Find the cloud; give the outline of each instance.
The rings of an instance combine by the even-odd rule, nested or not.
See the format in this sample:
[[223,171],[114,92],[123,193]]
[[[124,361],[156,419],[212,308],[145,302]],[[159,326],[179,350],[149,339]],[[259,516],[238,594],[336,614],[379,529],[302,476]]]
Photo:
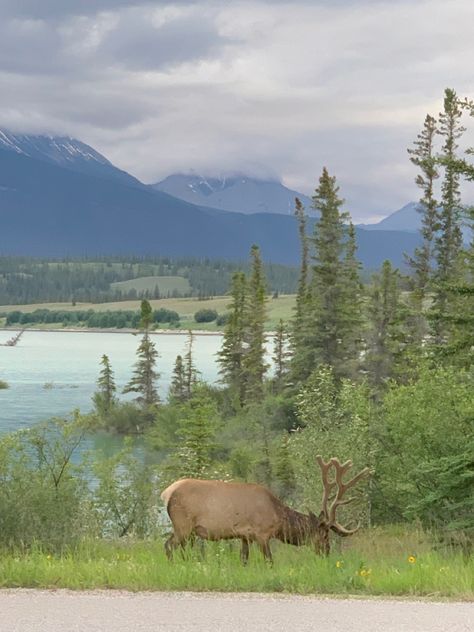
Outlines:
[[433,0],[382,2],[374,0],[274,1],[128,2],[124,0],[94,0],[75,2],[60,0],[4,0],[0,4],[0,124],[17,130],[70,133],[93,145],[120,166],[147,181],[154,181],[176,170],[277,172],[291,187],[311,193],[324,164],[337,176],[348,207],[359,220],[395,209],[418,195],[406,151],[421,127],[426,112],[438,113],[444,88],[452,85],[460,94],[473,96],[472,74],[474,5],[468,0]]

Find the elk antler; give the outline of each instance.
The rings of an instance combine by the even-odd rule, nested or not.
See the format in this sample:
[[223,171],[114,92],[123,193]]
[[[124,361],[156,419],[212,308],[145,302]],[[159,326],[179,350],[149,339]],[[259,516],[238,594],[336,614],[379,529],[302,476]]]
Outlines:
[[[350,488],[356,485],[356,483],[369,473],[369,468],[365,468],[350,480],[345,483],[342,481],[344,475],[353,465],[351,460],[341,463],[335,456],[326,462],[319,454],[316,458],[322,473],[323,488],[322,511],[329,527],[340,535],[345,536],[355,533],[358,529],[359,525],[355,528],[350,530],[339,524],[336,520],[336,511],[339,506],[346,505],[355,500],[354,498],[343,499],[345,492]],[[329,480],[329,473],[332,466],[335,470],[335,480]],[[330,499],[330,495],[336,486],[337,489],[336,494]],[[331,499],[333,501],[328,508],[328,504]]]

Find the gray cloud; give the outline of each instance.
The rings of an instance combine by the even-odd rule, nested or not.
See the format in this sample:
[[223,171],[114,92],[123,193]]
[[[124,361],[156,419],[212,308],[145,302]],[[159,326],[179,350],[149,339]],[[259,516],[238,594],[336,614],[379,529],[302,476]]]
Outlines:
[[220,36],[212,19],[204,15],[200,20],[196,14],[178,16],[158,25],[153,24],[149,12],[125,12],[114,29],[109,31],[100,44],[96,52],[98,57],[126,68],[137,70],[151,70],[167,65],[205,58],[219,53],[219,49],[227,43],[227,39]]
[[324,164],[337,176],[348,207],[358,220],[395,209],[417,195],[406,149],[420,128],[426,112],[438,113],[444,87],[451,86],[472,97],[472,75],[474,6],[470,0],[426,0],[391,3],[374,0],[272,1],[131,2],[124,0],[95,0],[72,2],[64,0],[3,0],[0,4],[0,124],[17,130],[72,134],[91,144],[121,167],[150,182],[174,172],[192,169],[205,172],[248,171],[255,174],[280,173],[287,184],[310,194]]

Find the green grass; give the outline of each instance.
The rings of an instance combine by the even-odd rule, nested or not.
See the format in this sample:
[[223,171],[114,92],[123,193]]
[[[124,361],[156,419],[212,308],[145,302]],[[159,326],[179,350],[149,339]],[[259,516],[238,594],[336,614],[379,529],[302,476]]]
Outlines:
[[123,281],[114,282],[110,284],[111,290],[119,290],[123,292],[127,292],[134,289],[138,292],[149,290],[150,292],[154,291],[157,285],[161,294],[166,294],[170,292],[176,291],[182,294],[189,293],[191,288],[188,279],[180,276],[146,276]]
[[[3,553],[0,557],[0,587],[28,587],[84,589],[110,588],[136,590],[171,590],[278,592],[306,594],[365,595],[379,595],[440,598],[474,600],[474,561],[454,552],[435,552],[425,543],[404,537],[399,540],[382,536],[375,530],[370,534],[363,535],[346,550],[332,553],[328,558],[318,557],[307,547],[296,548],[273,544],[274,566],[270,567],[264,562],[259,551],[253,546],[249,564],[246,568],[240,564],[238,543],[207,543],[204,558],[197,548],[186,552],[184,558],[178,553],[170,564],[164,555],[162,541],[144,542],[123,541],[119,542],[94,541],[84,543],[72,552],[56,556],[47,553],[38,548],[26,554]],[[407,543],[418,548],[406,549]]]

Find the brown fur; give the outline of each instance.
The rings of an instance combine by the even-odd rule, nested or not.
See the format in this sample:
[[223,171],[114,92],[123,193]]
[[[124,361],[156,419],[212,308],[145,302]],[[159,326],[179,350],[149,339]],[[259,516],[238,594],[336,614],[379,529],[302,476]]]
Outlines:
[[195,536],[209,540],[215,540],[239,538],[242,542],[241,558],[244,563],[248,560],[249,543],[255,542],[260,546],[265,558],[272,561],[269,541],[274,538],[293,545],[312,543],[318,551],[329,552],[329,527],[322,518],[317,517],[313,514],[306,515],[293,510],[286,506],[266,488],[257,484],[227,482],[212,480],[183,479],[173,483],[161,494],[174,528],[174,532],[164,546],[170,559],[174,548],[184,545]]

